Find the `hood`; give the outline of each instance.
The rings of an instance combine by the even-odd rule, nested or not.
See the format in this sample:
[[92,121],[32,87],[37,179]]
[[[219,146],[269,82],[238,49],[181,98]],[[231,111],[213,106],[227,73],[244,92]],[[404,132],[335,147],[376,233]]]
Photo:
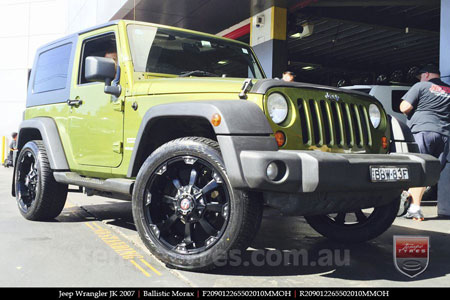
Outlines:
[[163,78],[143,80],[136,82],[134,86],[133,93],[135,95],[146,95],[188,93],[234,93],[239,94],[243,85],[245,79],[237,78],[223,78],[201,77],[191,77],[187,78]]
[[328,86],[307,83],[299,82],[286,82],[282,80],[270,79],[263,79],[256,82],[250,92],[252,93],[263,94],[267,93],[268,90],[275,87],[283,87],[302,88],[315,89],[324,91],[329,92],[343,93],[358,96],[362,96],[366,98],[370,97],[371,98],[376,99],[366,93],[364,93],[359,91]]
[[[171,94],[204,93],[232,93],[238,95],[241,91],[246,78],[228,78],[206,77],[190,77],[184,78],[177,77],[173,78],[153,78],[139,81],[135,83],[133,90],[133,95],[137,96],[144,95]],[[251,94],[263,94],[267,93],[269,89],[276,87],[283,87],[304,88],[321,90],[327,92],[333,92],[349,94],[354,96],[358,96],[378,102],[374,97],[362,92],[349,89],[344,89],[307,83],[295,82],[286,82],[281,80],[267,79],[255,80],[253,81],[253,86],[249,92]]]

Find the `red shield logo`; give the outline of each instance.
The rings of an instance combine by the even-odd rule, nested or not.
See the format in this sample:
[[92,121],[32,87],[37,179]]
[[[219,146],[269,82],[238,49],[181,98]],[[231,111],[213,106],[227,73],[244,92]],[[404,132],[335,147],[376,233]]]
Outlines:
[[187,199],[183,199],[180,204],[181,209],[184,210],[188,210],[190,207],[190,201]]
[[411,278],[415,277],[422,273],[428,267],[429,259],[429,237],[417,236],[394,236],[394,263],[398,271]]

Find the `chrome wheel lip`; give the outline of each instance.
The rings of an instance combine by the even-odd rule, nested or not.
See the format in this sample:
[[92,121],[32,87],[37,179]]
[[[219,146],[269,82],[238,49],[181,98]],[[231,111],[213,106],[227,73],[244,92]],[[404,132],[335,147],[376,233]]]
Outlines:
[[[144,203],[144,221],[148,233],[152,235],[155,240],[166,249],[177,253],[190,255],[200,253],[212,247],[223,235],[229,223],[230,190],[220,171],[206,160],[195,156],[185,156],[181,155],[169,158],[159,165],[150,176],[146,184],[144,199],[151,198]],[[151,207],[157,201],[164,202],[173,209],[173,214],[167,214],[165,221],[171,223],[172,226],[184,227],[184,238],[175,243],[168,235],[166,228],[152,216]],[[186,178],[173,178],[167,177],[164,182],[177,190],[175,195],[162,195],[165,200],[151,194],[156,183],[171,172],[173,167],[181,164],[191,171]],[[211,202],[211,194],[215,192],[220,189],[222,202]],[[195,235],[196,231],[206,233],[205,238],[200,240],[199,246]],[[199,184],[206,179],[211,179],[205,184]],[[215,228],[216,221],[222,225]],[[198,173],[200,168],[204,174]],[[215,217],[210,213],[214,211]]]

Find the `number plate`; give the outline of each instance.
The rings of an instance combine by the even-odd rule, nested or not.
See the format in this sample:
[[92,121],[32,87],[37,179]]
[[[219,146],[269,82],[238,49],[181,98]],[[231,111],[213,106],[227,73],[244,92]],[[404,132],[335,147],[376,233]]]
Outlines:
[[387,182],[408,181],[409,179],[409,172],[408,167],[404,166],[370,166],[370,174],[372,182]]

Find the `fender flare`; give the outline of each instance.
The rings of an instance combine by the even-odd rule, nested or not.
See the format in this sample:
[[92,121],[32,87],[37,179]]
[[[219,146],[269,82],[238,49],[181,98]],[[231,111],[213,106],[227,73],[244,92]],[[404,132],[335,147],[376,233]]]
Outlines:
[[44,117],[38,117],[31,119],[22,121],[19,127],[18,136],[18,150],[19,152],[22,148],[29,140],[27,137],[27,132],[32,129],[38,130],[41,136],[46,149],[51,169],[54,170],[69,170],[69,166],[66,157],[57,126],[55,122],[52,118]]
[[279,150],[275,140],[271,135],[273,131],[262,109],[256,104],[252,102],[244,100],[211,100],[209,101],[193,101],[180,103],[160,104],[149,109],[145,114],[143,118],[135,140],[135,146],[132,153],[127,174],[129,178],[137,176],[140,167],[136,160],[141,150],[141,141],[151,127],[154,122],[161,118],[174,117],[197,117],[206,119],[209,123],[215,112],[221,116],[221,122],[219,126],[212,126],[222,151],[225,164],[229,176],[234,186],[245,186],[241,168],[240,153],[243,150]]
[[[17,153],[20,153],[20,151],[27,142],[31,140],[29,134],[31,131],[35,130],[39,131],[41,137],[46,148],[51,170],[69,170],[68,164],[55,121],[51,118],[45,117],[38,117],[31,119],[22,121],[19,127],[17,142]],[[14,161],[14,167],[11,190],[12,197],[15,197],[15,187],[16,165],[16,161]],[[17,160],[18,155],[16,157]]]

